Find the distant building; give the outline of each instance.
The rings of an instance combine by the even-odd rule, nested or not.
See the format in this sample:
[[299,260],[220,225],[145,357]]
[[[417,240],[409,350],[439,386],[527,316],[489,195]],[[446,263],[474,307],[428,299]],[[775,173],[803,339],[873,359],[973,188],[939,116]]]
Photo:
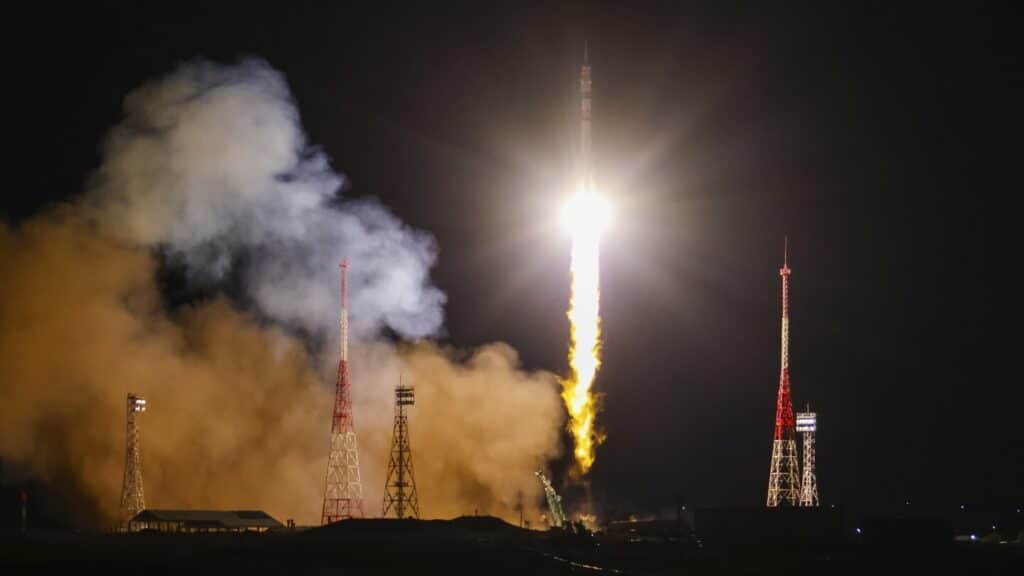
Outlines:
[[148,509],[139,513],[129,521],[129,531],[134,532],[148,530],[177,533],[214,532],[263,532],[284,527],[280,522],[262,511],[175,510],[154,510]]

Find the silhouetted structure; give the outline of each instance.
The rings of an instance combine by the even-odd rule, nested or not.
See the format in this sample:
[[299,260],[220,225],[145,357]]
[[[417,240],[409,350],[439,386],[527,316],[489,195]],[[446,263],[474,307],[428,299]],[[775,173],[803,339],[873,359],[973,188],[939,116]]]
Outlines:
[[136,416],[146,410],[146,400],[141,396],[129,393],[127,399],[126,456],[120,509],[121,515],[121,529],[127,528],[127,522],[145,508],[145,503],[141,463],[139,432]]
[[803,440],[803,453],[800,507],[818,507],[819,503],[816,476],[815,436],[816,432],[816,413],[810,411],[809,405],[808,412],[796,413],[796,430],[802,434]]
[[208,532],[263,532],[284,527],[281,523],[263,511],[177,510],[144,510],[129,520],[129,530],[133,532],[148,530],[179,533]]
[[382,516],[386,517],[393,511],[396,518],[419,517],[418,499],[414,474],[407,416],[404,408],[414,405],[414,392],[412,387],[404,386],[400,383],[395,392],[395,414],[392,443],[388,468]]

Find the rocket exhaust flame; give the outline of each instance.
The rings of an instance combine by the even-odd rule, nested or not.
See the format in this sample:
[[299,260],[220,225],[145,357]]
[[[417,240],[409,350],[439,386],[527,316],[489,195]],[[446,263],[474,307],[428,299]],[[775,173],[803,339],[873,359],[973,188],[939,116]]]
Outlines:
[[570,307],[567,314],[570,321],[570,339],[569,362],[571,373],[569,379],[564,379],[562,396],[570,416],[569,427],[575,442],[574,456],[580,473],[586,474],[594,462],[594,448],[605,439],[595,426],[597,403],[592,387],[596,374],[600,367],[599,260],[599,239],[610,218],[610,206],[591,189],[583,189],[571,198],[563,213],[563,219],[572,236]]
[[590,163],[590,66],[585,45],[583,51],[583,66],[580,70],[580,154],[581,174],[580,187],[566,205],[561,218],[572,237],[572,279],[569,297],[569,378],[562,380],[562,398],[569,413],[569,429],[575,442],[576,472],[585,475],[594,463],[594,449],[605,439],[593,422],[597,414],[597,398],[591,389],[601,363],[601,328],[598,249],[603,231],[611,218],[611,207],[594,189]]
[[610,221],[611,213],[610,205],[596,193],[593,184],[591,164],[591,79],[586,44],[579,80],[580,106],[580,143],[581,179],[579,189],[566,205],[563,212],[563,222],[572,237],[570,305],[567,315],[570,321],[570,348],[569,352],[570,378],[562,380],[563,388],[562,396],[569,414],[569,428],[574,438],[574,454],[579,475],[587,474],[594,461],[594,450],[605,438],[596,427],[597,398],[591,389],[600,364],[599,265],[599,243],[601,234]]

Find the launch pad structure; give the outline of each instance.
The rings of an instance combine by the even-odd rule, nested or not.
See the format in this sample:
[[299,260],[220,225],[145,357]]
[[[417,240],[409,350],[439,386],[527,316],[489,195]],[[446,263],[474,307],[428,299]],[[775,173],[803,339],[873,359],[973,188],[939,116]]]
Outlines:
[[535,474],[541,482],[544,490],[551,517],[551,525],[557,528],[560,528],[568,525],[568,520],[564,512],[561,502],[561,496],[557,494],[550,481],[542,471],[538,470]]

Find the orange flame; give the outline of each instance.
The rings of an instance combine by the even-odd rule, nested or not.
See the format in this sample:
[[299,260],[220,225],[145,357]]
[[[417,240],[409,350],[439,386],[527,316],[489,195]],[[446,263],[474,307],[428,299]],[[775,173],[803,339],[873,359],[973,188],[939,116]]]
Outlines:
[[597,399],[591,388],[600,365],[599,264],[599,242],[601,234],[610,217],[610,206],[591,190],[582,190],[570,199],[562,216],[572,236],[571,281],[570,305],[567,314],[570,321],[570,340],[569,361],[571,376],[563,380],[562,396],[569,414],[569,428],[574,438],[574,454],[580,474],[586,474],[594,462],[594,450],[605,438],[596,427]]

